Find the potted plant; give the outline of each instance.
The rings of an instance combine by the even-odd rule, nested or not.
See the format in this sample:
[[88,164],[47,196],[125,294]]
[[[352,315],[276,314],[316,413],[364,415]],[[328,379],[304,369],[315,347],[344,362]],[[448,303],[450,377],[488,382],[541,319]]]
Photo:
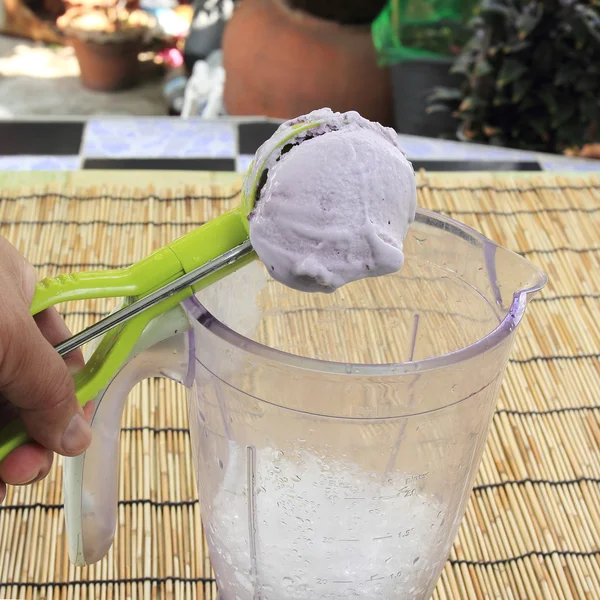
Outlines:
[[391,87],[389,69],[378,65],[370,31],[371,23],[385,5],[384,0],[251,0],[242,0],[237,5],[225,29],[223,41],[223,64],[225,69],[224,104],[228,113],[234,115],[262,115],[286,119],[326,106],[338,111],[357,110],[367,118],[388,124],[392,122]]
[[65,33],[73,47],[79,63],[82,82],[87,88],[98,91],[114,91],[129,88],[138,83],[141,69],[138,56],[150,40],[154,23],[153,18],[145,12],[139,10],[134,2],[122,3],[117,0],[75,0],[58,20],[58,25]]
[[391,66],[394,101],[395,127],[401,133],[434,137],[453,137],[456,126],[451,114],[428,114],[426,110],[426,99],[436,87],[458,85],[456,76],[450,73],[453,60],[471,36],[470,22],[476,2],[452,0],[443,1],[433,0],[390,0],[385,9],[373,23],[372,34],[380,63]]
[[592,0],[483,0],[475,33],[451,70],[461,76],[461,85],[453,89],[440,89],[430,97],[430,111],[452,111],[458,120],[460,139],[536,151],[577,153],[573,149],[598,140],[600,132],[600,5]]
[[29,39],[50,44],[64,44],[66,40],[56,26],[56,19],[64,10],[62,0],[0,0],[0,33]]

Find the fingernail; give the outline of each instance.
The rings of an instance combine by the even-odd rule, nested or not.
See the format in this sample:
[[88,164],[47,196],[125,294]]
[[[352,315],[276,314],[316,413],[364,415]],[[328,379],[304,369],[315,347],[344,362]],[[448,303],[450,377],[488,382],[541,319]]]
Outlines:
[[74,376],[81,371],[83,367],[76,363],[74,364],[70,364],[68,365],[68,369],[71,375]]
[[29,477],[24,480],[15,482],[14,485],[27,485],[33,483],[37,480],[40,475],[40,471],[36,471],[33,475]]
[[94,414],[94,412],[95,406],[93,401],[89,401],[83,408],[83,414],[84,418],[89,425]]
[[61,444],[63,450],[66,454],[75,455],[82,453],[88,446],[91,440],[92,435],[91,428],[80,413],[76,413],[72,418],[62,437]]

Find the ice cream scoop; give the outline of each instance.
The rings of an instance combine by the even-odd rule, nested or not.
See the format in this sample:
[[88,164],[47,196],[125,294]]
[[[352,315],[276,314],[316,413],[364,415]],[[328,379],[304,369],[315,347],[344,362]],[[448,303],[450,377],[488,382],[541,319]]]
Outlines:
[[[216,218],[125,269],[69,274],[41,281],[37,286],[31,308],[32,315],[61,302],[93,298],[124,297],[124,303],[119,310],[56,348],[63,355],[104,334],[85,366],[75,377],[77,399],[82,406],[95,397],[143,345],[142,338],[157,320],[192,294],[259,257],[275,278],[287,285],[300,290],[330,292],[350,281],[393,272],[401,268],[403,262],[402,243],[415,214],[416,192],[412,167],[398,146],[394,132],[362,118],[354,112],[340,114],[324,109],[283,124],[259,150],[244,180],[241,206]],[[30,439],[21,422],[13,421],[0,431],[0,461],[12,450]]]
[[258,150],[255,161],[262,167],[260,181],[254,194],[254,208],[249,217],[250,240],[254,249],[273,277],[289,287],[308,292],[332,292],[347,283],[369,276],[380,276],[398,271],[403,265],[403,241],[416,213],[416,188],[414,170],[401,149],[395,131],[363,118],[356,112],[335,113],[328,109],[321,109],[282,125],[274,138],[303,123],[320,123],[315,127],[299,131],[286,144],[275,149],[268,143]]

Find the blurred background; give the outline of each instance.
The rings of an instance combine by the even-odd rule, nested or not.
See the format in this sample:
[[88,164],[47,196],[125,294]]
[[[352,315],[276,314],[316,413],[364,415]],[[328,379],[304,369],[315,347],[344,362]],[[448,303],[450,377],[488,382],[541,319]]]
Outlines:
[[518,1],[514,0],[327,0],[97,0],[0,0],[0,119],[20,119],[32,117],[106,115],[151,115],[190,119],[255,116],[285,119],[325,106],[341,111],[355,109],[366,117],[394,127],[399,133],[580,157],[600,158],[600,3],[595,0]]

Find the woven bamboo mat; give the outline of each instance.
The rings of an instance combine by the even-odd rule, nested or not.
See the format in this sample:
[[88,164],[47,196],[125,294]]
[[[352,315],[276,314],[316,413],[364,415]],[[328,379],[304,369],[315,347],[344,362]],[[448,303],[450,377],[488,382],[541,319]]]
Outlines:
[[[526,256],[549,274],[550,283],[530,306],[507,371],[476,486],[451,555],[434,594],[435,600],[600,598],[600,178],[596,176],[424,174],[419,177],[420,205],[452,216]],[[119,518],[116,542],[108,557],[93,567],[78,570],[68,563],[63,525],[61,464],[58,460],[49,477],[37,486],[12,489],[0,511],[0,598],[190,598],[216,600],[216,590],[202,533],[188,437],[184,390],[164,380],[151,380],[136,387],[127,406],[122,434]],[[126,265],[237,203],[240,179],[236,174],[97,173],[0,175],[0,233],[14,243],[43,274],[52,275],[65,270]],[[104,300],[62,307],[69,325],[74,331],[84,327],[113,307]]]

